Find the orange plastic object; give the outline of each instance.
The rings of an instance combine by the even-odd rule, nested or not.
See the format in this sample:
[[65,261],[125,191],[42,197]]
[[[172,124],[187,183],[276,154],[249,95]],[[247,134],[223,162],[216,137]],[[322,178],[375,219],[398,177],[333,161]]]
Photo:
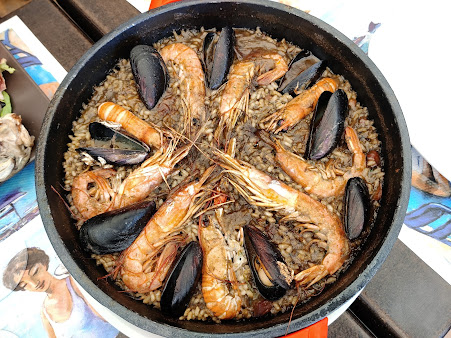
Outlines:
[[180,1],[178,0],[151,0],[151,4],[150,5],[149,10],[165,5],[173,2]]
[[308,327],[298,331],[285,336],[283,337],[296,338],[327,338],[328,332],[328,319],[327,317],[323,319]]

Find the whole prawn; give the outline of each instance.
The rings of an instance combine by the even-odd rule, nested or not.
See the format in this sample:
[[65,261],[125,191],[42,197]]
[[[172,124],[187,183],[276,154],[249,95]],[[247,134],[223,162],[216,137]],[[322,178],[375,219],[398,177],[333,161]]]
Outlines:
[[180,66],[180,70],[179,75],[181,79],[181,87],[183,90],[183,95],[182,99],[184,110],[184,129],[191,139],[195,136],[202,125],[203,125],[206,118],[206,108],[204,103],[206,95],[204,72],[199,58],[194,50],[188,46],[181,43],[174,43],[166,46],[160,50],[160,54],[166,64],[172,62]]
[[303,158],[284,149],[278,140],[272,141],[265,133],[260,131],[258,134],[264,141],[274,148],[276,152],[275,159],[283,171],[289,175],[294,181],[302,186],[306,192],[314,194],[321,198],[335,196],[343,195],[347,181],[352,177],[361,176],[366,166],[366,158],[359,141],[358,135],[352,127],[345,127],[345,139],[349,149],[353,154],[353,160],[351,168],[342,176],[337,176],[334,178],[324,179],[319,171],[312,170],[312,165]]
[[112,102],[103,102],[98,108],[98,116],[102,119],[113,122],[120,123],[122,128],[143,142],[152,147],[158,149],[164,144],[163,133],[155,126],[153,126],[138,117],[123,107]]
[[[187,156],[193,144],[186,145],[176,150],[177,140],[172,140],[166,148],[161,148],[151,157],[144,162],[120,183],[119,179],[108,181],[107,179],[116,177],[116,171],[113,169],[98,169],[85,172],[78,175],[74,180],[71,191],[73,202],[76,207],[82,215],[84,219],[88,219],[94,216],[104,212],[124,207],[143,200],[174,171],[175,165]],[[91,187],[94,183],[95,187]]]
[[335,92],[338,88],[338,84],[333,78],[323,78],[310,88],[306,90],[287,103],[285,107],[265,118],[261,122],[264,129],[270,132],[278,133],[292,127],[298,123],[299,121],[312,112],[320,95],[325,91]]
[[[185,222],[198,210],[199,206],[195,204],[196,199],[205,182],[215,167],[213,166],[206,170],[200,179],[180,187],[171,194],[145,226],[140,234],[131,245],[131,246],[124,251],[118,261],[118,266],[121,272],[122,280],[127,287],[132,291],[143,293],[149,292],[158,288],[161,286],[175,256],[178,246],[183,240],[178,233],[182,230]],[[161,251],[161,256],[157,261],[157,256]]]
[[221,101],[219,111],[220,120],[214,135],[216,140],[219,140],[221,134],[224,133],[226,142],[229,140],[231,133],[239,118],[243,113],[247,113],[249,98],[250,86],[255,74],[259,71],[258,67],[258,63],[263,60],[270,60],[274,64],[272,69],[258,76],[256,80],[259,86],[267,85],[281,77],[285,74],[288,69],[288,65],[281,55],[275,52],[263,51],[258,51],[248,55],[236,63],[231,67],[227,83],[226,83],[221,97]]
[[175,165],[187,156],[193,144],[188,144],[176,150],[177,140],[172,140],[167,147],[159,150],[151,157],[145,161],[126,178],[119,187],[114,200],[114,209],[120,208],[135,203],[144,199],[174,171]]
[[199,241],[203,251],[202,284],[202,292],[207,308],[211,310],[215,316],[221,319],[230,319],[235,317],[241,311],[241,298],[238,290],[236,276],[227,249],[227,245],[219,223],[214,217],[209,217],[209,221],[207,225],[199,225]]
[[253,205],[272,209],[286,215],[285,220],[294,220],[305,223],[313,230],[321,233],[327,242],[327,253],[320,265],[316,265],[297,274],[294,279],[301,285],[306,285],[310,286],[329,274],[336,272],[343,264],[349,256],[349,245],[340,220],[336,215],[328,211],[327,207],[303,193],[273,178],[243,161],[237,160],[219,150],[214,150],[215,154],[218,158],[219,163],[231,177],[230,181],[245,198]]
[[226,140],[229,139],[232,131],[242,113],[246,113],[248,107],[249,95],[249,88],[251,81],[254,76],[254,70],[255,66],[253,62],[247,61],[240,61],[232,65],[226,85],[222,94],[219,111],[220,119],[219,123],[215,131],[214,136],[216,140],[220,139],[222,133],[225,133]]
[[84,219],[88,219],[109,210],[114,202],[115,193],[113,189],[109,184],[108,179],[116,175],[116,171],[113,169],[107,169],[102,168],[84,172],[75,177],[72,185],[71,192],[73,203]]

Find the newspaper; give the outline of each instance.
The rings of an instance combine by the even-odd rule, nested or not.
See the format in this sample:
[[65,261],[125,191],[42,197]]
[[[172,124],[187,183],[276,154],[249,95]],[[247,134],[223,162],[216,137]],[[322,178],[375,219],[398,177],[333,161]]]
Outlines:
[[[116,337],[120,332],[102,317],[95,309],[62,264],[49,240],[40,217],[36,199],[34,175],[35,162],[33,161],[13,177],[0,185],[0,271],[2,278],[0,286],[0,337],[24,337],[69,336]],[[64,69],[19,18],[16,16],[0,24],[0,40],[11,52],[27,72],[50,98],[66,74]]]

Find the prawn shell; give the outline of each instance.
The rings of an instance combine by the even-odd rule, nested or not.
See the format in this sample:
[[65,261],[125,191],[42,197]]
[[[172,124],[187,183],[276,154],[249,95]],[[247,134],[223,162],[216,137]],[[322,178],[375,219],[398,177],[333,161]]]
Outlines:
[[323,92],[319,98],[317,103],[310,127],[310,131],[304,156],[306,159],[317,160],[322,159],[333,151],[342,137],[344,130],[344,124],[348,108],[348,99],[346,94],[343,90],[339,89],[332,94],[327,91]]
[[369,214],[370,198],[368,189],[363,179],[359,177],[354,177],[349,179],[346,185],[345,192],[344,224],[345,232],[350,240],[357,238],[361,233],[369,218]]
[[138,89],[138,93],[146,108],[150,110],[155,106],[167,88],[169,81],[169,77],[167,68],[161,56],[155,48],[145,45],[137,45],[130,51],[130,59],[131,69]]
[[80,229],[79,236],[82,245],[86,250],[95,254],[108,254],[122,251],[128,248],[136,238],[156,211],[156,204],[152,201],[146,201],[126,206],[126,207],[110,211],[97,215],[84,222]]
[[104,123],[94,122],[89,125],[89,130],[91,138],[95,141],[96,146],[92,147],[82,147],[75,149],[79,152],[85,152],[94,158],[102,157],[108,163],[118,165],[129,165],[138,164],[144,161],[150,154],[150,148],[145,144],[121,128],[114,128]]
[[211,32],[206,35],[203,46],[203,61],[205,69],[206,82],[210,89],[216,90],[225,82],[234,58],[235,34],[233,28],[227,26],[222,29],[217,40],[215,39],[216,33]]
[[179,257],[175,262],[165,284],[161,295],[160,306],[163,314],[175,318],[177,318],[183,315],[198,284],[201,274],[201,270],[203,262],[202,250],[198,241],[193,241],[184,247]]
[[297,54],[297,55],[289,64],[289,69],[280,82],[278,91],[284,94],[288,93],[293,96],[297,95],[300,91],[308,88],[316,82],[322,74],[326,68],[326,62],[318,60],[311,52],[304,50]]
[[[274,301],[283,297],[288,289],[290,289],[291,279],[281,272],[280,265],[282,264],[286,266],[284,259],[277,247],[269,240],[267,236],[253,225],[245,225],[243,229],[244,231],[245,248],[247,258],[252,272],[253,278],[258,290],[263,297],[268,300]],[[273,285],[269,286],[263,283],[256,268],[254,263],[257,259],[267,272],[267,276]]]

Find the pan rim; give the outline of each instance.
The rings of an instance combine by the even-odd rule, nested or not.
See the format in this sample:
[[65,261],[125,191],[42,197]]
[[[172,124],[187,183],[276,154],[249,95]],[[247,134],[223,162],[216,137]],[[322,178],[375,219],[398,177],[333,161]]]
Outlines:
[[[51,242],[63,263],[72,274],[78,276],[77,282],[95,299],[101,304],[135,325],[151,332],[165,336],[205,336],[205,332],[195,332],[142,317],[137,318],[136,313],[127,308],[99,289],[97,285],[90,280],[74,260],[64,244],[63,240],[55,230],[55,225],[50,208],[50,204],[45,191],[44,166],[45,151],[51,124],[61,98],[77,75],[90,59],[96,55],[111,40],[132,27],[141,25],[156,16],[170,13],[191,7],[206,4],[212,5],[237,4],[248,4],[254,6],[261,6],[291,13],[311,23],[320,30],[332,35],[342,43],[347,45],[356,56],[369,67],[385,93],[394,113],[394,117],[400,130],[403,161],[402,185],[397,207],[392,221],[392,225],[374,258],[357,278],[335,297],[329,300],[307,315],[294,319],[290,326],[290,332],[295,331],[314,323],[326,316],[329,308],[338,308],[364,287],[374,275],[385,260],[394,244],[401,228],[407,207],[410,188],[411,164],[410,144],[408,136],[407,127],[398,102],[388,83],[372,61],[350,40],[337,30],[320,20],[304,12],[272,1],[250,0],[230,0],[226,1],[216,0],[185,0],[187,1],[173,3],[150,12],[141,14],[118,27],[103,37],[88,50],[69,72],[58,89],[49,107],[45,117],[39,139],[36,160],[36,184],[38,204],[44,225]],[[229,336],[248,336],[285,334],[286,323],[252,331],[222,334]]]

